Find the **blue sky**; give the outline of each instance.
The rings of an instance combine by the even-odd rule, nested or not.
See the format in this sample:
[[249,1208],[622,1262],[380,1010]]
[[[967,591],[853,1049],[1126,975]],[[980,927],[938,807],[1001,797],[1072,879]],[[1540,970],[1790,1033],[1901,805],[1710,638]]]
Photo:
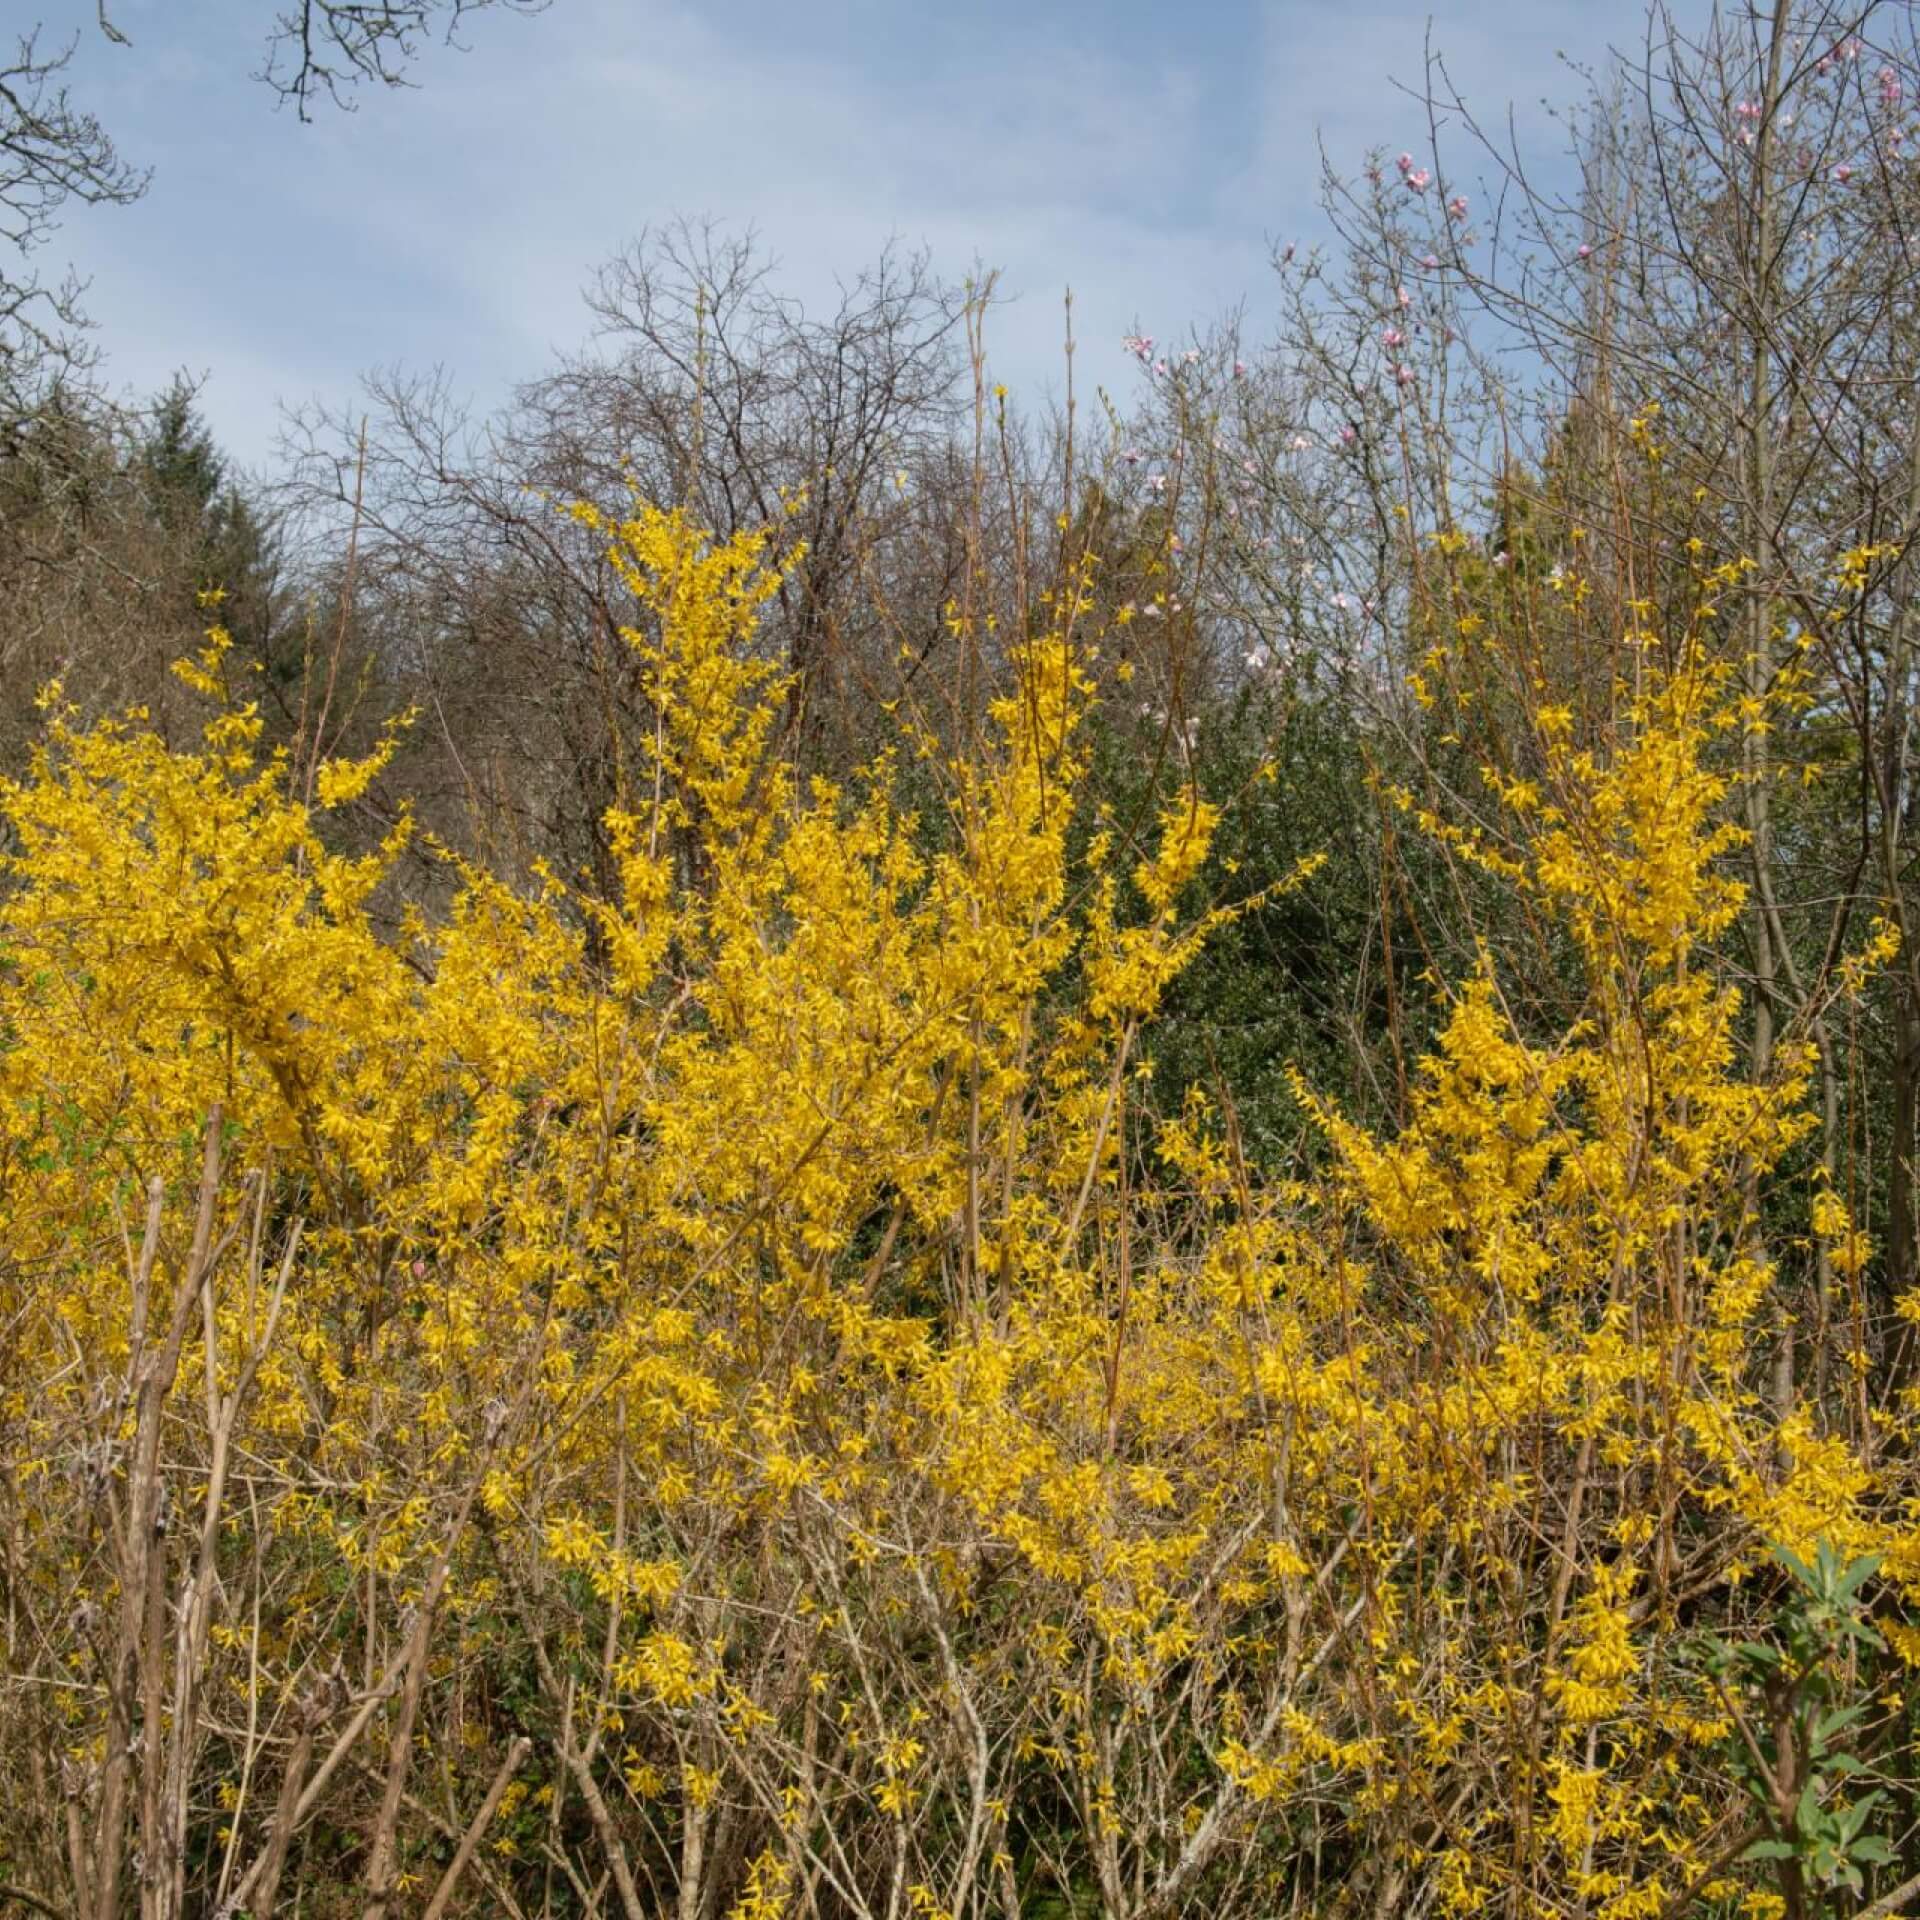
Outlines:
[[[1429,14],[1388,0],[1196,0],[1155,10],[1126,0],[987,0],[971,7],[652,0],[557,0],[542,16],[475,15],[462,30],[467,52],[434,46],[416,68],[419,90],[361,95],[359,110],[302,125],[256,82],[272,0],[115,0],[110,10],[133,46],[109,46],[92,26],[94,0],[28,0],[51,36],[80,33],[71,86],[154,181],[134,207],[72,210],[45,257],[85,274],[112,385],[147,392],[179,369],[207,377],[202,406],[226,447],[244,462],[268,458],[283,401],[351,401],[358,376],[372,366],[436,367],[483,408],[588,336],[578,291],[592,269],[642,228],[684,213],[755,225],[779,261],[782,288],[821,304],[889,238],[926,245],[949,276],[984,261],[1017,297],[989,330],[996,373],[1027,397],[1059,384],[1062,289],[1075,289],[1082,381],[1128,382],[1119,337],[1135,323],[1170,339],[1244,299],[1257,327],[1270,242],[1317,237],[1318,142],[1355,167],[1368,145],[1419,147],[1423,114],[1392,82],[1418,80]],[[1464,94],[1496,125],[1512,106],[1523,141],[1550,164],[1565,140],[1542,106],[1580,93],[1563,60],[1603,62],[1608,36],[1636,36],[1635,8],[1573,0],[1437,0],[1430,31]]]

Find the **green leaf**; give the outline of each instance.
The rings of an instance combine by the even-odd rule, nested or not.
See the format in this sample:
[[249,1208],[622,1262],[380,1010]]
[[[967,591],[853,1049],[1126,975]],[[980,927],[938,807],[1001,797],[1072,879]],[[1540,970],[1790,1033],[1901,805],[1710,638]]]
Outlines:
[[1817,1576],[1813,1568],[1784,1546],[1775,1545],[1772,1550],[1772,1557],[1792,1574],[1799,1584],[1808,1591],[1817,1594],[1820,1590]]
[[1852,1599],[1867,1582],[1878,1573],[1884,1562],[1884,1555],[1870,1554],[1854,1562],[1841,1579],[1835,1593],[1836,1598],[1843,1601]]
[[1809,1840],[1818,1840],[1828,1827],[1819,1800],[1820,1781],[1809,1780],[1802,1792],[1795,1810],[1795,1824],[1798,1831]]
[[1861,1831],[1869,1814],[1880,1795],[1877,1790],[1866,1794],[1861,1800],[1839,1810],[1837,1814],[1837,1829],[1842,1846],[1852,1842]]
[[1823,1743],[1834,1734],[1854,1724],[1863,1717],[1867,1709],[1863,1704],[1842,1709],[1835,1709],[1818,1717],[1813,1730],[1813,1739],[1818,1743]]

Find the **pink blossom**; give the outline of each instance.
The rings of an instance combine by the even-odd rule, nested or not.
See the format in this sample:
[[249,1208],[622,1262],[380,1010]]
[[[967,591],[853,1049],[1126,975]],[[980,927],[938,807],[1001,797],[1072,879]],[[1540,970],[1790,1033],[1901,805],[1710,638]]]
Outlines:
[[1307,436],[1303,434],[1295,433],[1290,442],[1290,449],[1295,452],[1303,452],[1310,449],[1311,443]]
[[1406,287],[1402,286],[1396,289],[1398,305],[1403,309],[1409,308],[1412,303],[1412,298]]
[[1876,75],[1882,107],[1891,110],[1898,107],[1903,96],[1903,86],[1899,76],[1891,66],[1883,66]]
[[1167,485],[1167,477],[1161,473],[1156,473],[1149,476],[1147,483],[1150,490],[1156,494],[1164,493]]
[[1236,359],[1233,363],[1233,373],[1236,378],[1244,377],[1247,371],[1246,363],[1240,359]]
[[1122,345],[1124,350],[1134,355],[1144,365],[1150,362],[1154,342],[1153,337],[1145,335],[1133,335],[1123,338]]
[[1384,330],[1382,337],[1383,345],[1390,349],[1399,347],[1403,344],[1406,337],[1402,330],[1396,327],[1390,326]]
[[1402,152],[1398,157],[1396,163],[1397,168],[1403,176],[1411,172],[1414,164],[1412,155],[1408,152]]
[[1582,243],[1576,250],[1577,258],[1584,262],[1591,258],[1593,250],[1590,244]]
[[1403,386],[1412,384],[1416,377],[1414,371],[1409,367],[1403,364],[1396,367],[1395,376],[1397,383]]
[[1343,426],[1340,434],[1340,438],[1343,445],[1351,445],[1357,440],[1357,429],[1350,423]]
[[1153,360],[1152,367],[1152,372],[1157,375],[1165,375],[1168,370],[1168,364],[1165,358]]
[[1469,201],[1465,195],[1456,195],[1447,202],[1447,211],[1454,220],[1465,220],[1469,210]]
[[1428,252],[1423,258],[1422,263],[1423,267],[1429,270],[1437,269],[1439,265],[1438,256]]
[[1118,457],[1122,464],[1132,466],[1139,464],[1143,456],[1140,450],[1136,447],[1127,447],[1121,451]]
[[1404,183],[1409,190],[1416,193],[1424,192],[1431,183],[1431,173],[1425,169],[1415,169],[1405,175]]
[[1733,111],[1736,118],[1741,120],[1758,121],[1762,116],[1762,109],[1759,103],[1748,100],[1743,100],[1735,104]]
[[1852,166],[1844,163],[1834,167],[1831,171],[1831,177],[1837,184],[1845,184],[1852,177],[1854,170]]
[[1200,357],[1198,349],[1189,348],[1182,354],[1182,359],[1185,364],[1196,364]]

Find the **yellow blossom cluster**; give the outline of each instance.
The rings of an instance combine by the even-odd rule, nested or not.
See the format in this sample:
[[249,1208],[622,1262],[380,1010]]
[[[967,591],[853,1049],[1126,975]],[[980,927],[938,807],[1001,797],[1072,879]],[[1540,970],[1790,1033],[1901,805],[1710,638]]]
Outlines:
[[[1541,707],[1530,774],[1490,780],[1503,831],[1458,839],[1567,941],[1579,1013],[1543,1031],[1491,948],[1455,987],[1397,1128],[1368,1128],[1300,1079],[1325,1166],[1261,1181],[1214,1101],[1156,1116],[1138,1093],[1138,1037],[1221,913],[1196,904],[1221,812],[1182,788],[1127,856],[1101,831],[1076,855],[1092,696],[1086,596],[1070,592],[1015,646],[973,752],[917,735],[842,783],[797,778],[782,748],[790,678],[760,650],[756,620],[783,578],[772,547],[639,504],[624,518],[581,509],[633,598],[629,645],[654,724],[608,824],[619,884],[602,899],[551,873],[523,892],[464,862],[443,920],[389,908],[407,825],[345,854],[342,819],[392,753],[320,767],[308,802],[224,680],[219,637],[185,675],[216,707],[197,748],[56,714],[32,776],[0,791],[11,834],[0,917],[0,1416],[13,1469],[3,1572],[19,1670],[6,1724],[76,1811],[67,1870],[89,1898],[133,1872],[228,1913],[270,1911],[303,1847],[353,1859],[384,1902],[460,1838],[427,1797],[474,1808],[480,1868],[504,1889],[560,1867],[628,1914],[1011,1913],[1058,1885],[1140,1920],[1362,1860],[1452,1912],[1676,1914],[1724,1862],[1726,1721],[1701,1674],[1669,1656],[1684,1613],[1733,1594],[1769,1543],[1882,1555],[1888,1609],[1920,1603],[1920,1536],[1906,1427],[1872,1460],[1761,1388],[1781,1283],[1753,1201],[1811,1129],[1808,1049],[1789,1038],[1760,1082],[1742,1072],[1739,993],[1717,951],[1742,902],[1714,745],[1746,725],[1736,687],[1698,652],[1640,668],[1598,743]],[[1801,1206],[1843,1278],[1870,1255],[1838,1193]],[[905,805],[898,755],[924,759],[940,820]]]

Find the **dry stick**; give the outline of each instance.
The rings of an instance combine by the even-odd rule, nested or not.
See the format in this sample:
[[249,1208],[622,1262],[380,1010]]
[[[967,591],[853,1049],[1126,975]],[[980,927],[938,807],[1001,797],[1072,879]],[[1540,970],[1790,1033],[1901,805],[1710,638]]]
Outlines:
[[646,1920],[631,1866],[603,1794],[593,1776],[591,1763],[572,1741],[570,1727],[570,1687],[562,1688],[533,1617],[527,1594],[503,1563],[502,1571],[506,1574],[542,1685],[551,1700],[568,1702],[554,1749],[582,1795],[607,1867],[614,1879],[626,1920]]
[[[1754,200],[1742,208],[1752,243],[1753,282],[1746,305],[1752,358],[1747,377],[1743,487],[1743,550],[1756,561],[1771,547],[1776,475],[1770,416],[1775,398],[1769,378],[1770,307],[1775,291],[1774,248],[1776,201],[1772,177],[1774,135],[1790,9],[1776,4],[1767,53],[1762,112],[1754,158]],[[1754,981],[1751,1057],[1754,1078],[1765,1080],[1773,1059],[1778,963],[1773,926],[1762,908],[1753,921]],[[1742,758],[1746,777],[1746,822],[1755,874],[1763,874],[1771,858],[1770,755],[1763,730],[1749,729],[1742,736]],[[1775,672],[1769,596],[1756,592],[1750,597],[1749,683],[1755,697],[1764,699]],[[1750,1180],[1747,1207],[1756,1209]]]
[[0,1884],[0,1902],[12,1901],[37,1912],[51,1916],[51,1920],[67,1920],[62,1910],[42,1897],[14,1884]]
[[1117,1446],[1125,1340],[1127,1336],[1132,1282],[1131,1198],[1127,1153],[1125,1103],[1122,1093],[1119,1126],[1117,1220],[1119,1275],[1113,1342],[1108,1366],[1104,1422],[1106,1459],[1111,1461]]
[[[507,1920],[525,1920],[524,1912],[495,1874],[490,1871],[484,1858],[476,1854],[469,1864],[469,1869],[487,1888],[502,1915],[507,1916]],[[460,1834],[450,1821],[409,1789],[403,1796],[405,1807],[432,1827],[442,1837],[457,1843]]]
[[697,1920],[700,1912],[711,1815],[711,1804],[702,1804],[690,1794],[684,1797],[677,1908],[680,1920]]
[[1920,1875],[1916,1875],[1858,1913],[1855,1920],[1881,1920],[1897,1911],[1920,1895]]
[[261,1672],[261,1618],[262,1592],[265,1584],[264,1541],[259,1517],[257,1488],[248,1485],[250,1532],[253,1543],[248,1670],[246,1685],[247,1716],[244,1751],[234,1805],[231,1811],[213,1903],[216,1913],[224,1907],[225,1897],[236,1862],[242,1821],[248,1809],[254,1768],[260,1752],[259,1716],[265,1688]]
[[397,1832],[401,1801],[412,1753],[413,1731],[424,1682],[430,1616],[424,1602],[410,1638],[399,1711],[390,1736],[384,1789],[375,1820],[367,1872],[368,1895],[363,1920],[384,1920],[397,1872],[398,1858]]
[[69,1868],[74,1883],[76,1911],[84,1915],[91,1912],[91,1875],[81,1807],[83,1780],[81,1769],[69,1760],[62,1763],[62,1786]]
[[1099,1169],[1135,1030],[1135,1023],[1131,1015],[1124,1026],[1089,1155],[1088,1164],[1061,1240],[1062,1255],[1070,1251],[1079,1230]]
[[[202,1288],[208,1340],[208,1406],[211,1443],[206,1495],[195,1571],[182,1606],[176,1638],[174,1705],[167,1764],[164,1832],[160,1835],[161,1867],[167,1900],[161,1911],[168,1917],[184,1913],[185,1851],[189,1789],[199,1689],[211,1629],[219,1531],[236,1423],[257,1372],[272,1344],[300,1244],[303,1222],[295,1222],[288,1236],[263,1326],[248,1352],[230,1392],[219,1396],[213,1350],[215,1321],[210,1273]],[[260,1178],[256,1196],[253,1260],[259,1260],[267,1180]]]
[[489,1447],[456,1516],[452,1528],[417,1605],[417,1613],[406,1651],[401,1706],[390,1741],[386,1784],[373,1833],[367,1877],[368,1897],[363,1920],[385,1920],[397,1864],[397,1826],[413,1743],[413,1730],[425,1678],[428,1648],[434,1616],[448,1576],[455,1547],[464,1532],[486,1474],[492,1451]]
[[219,1914],[229,1916],[245,1904],[254,1883],[258,1882],[260,1912],[271,1915],[275,1910],[278,1888],[291,1841],[299,1820],[300,1804],[317,1731],[324,1720],[330,1699],[324,1683],[303,1709],[299,1731],[284,1770],[265,1851],[229,1898],[221,1903]]
[[939,1603],[920,1555],[911,1558],[911,1570],[928,1611],[928,1618],[940,1655],[944,1678],[965,1720],[971,1748],[968,1766],[969,1810],[964,1852],[946,1899],[951,1911],[960,1912],[968,1906],[988,1834],[990,1738],[966,1683],[941,1616]]
[[[161,1768],[158,1750],[165,1706],[165,1633],[167,1556],[165,1548],[166,1492],[156,1446],[149,1498],[139,1528],[143,1543],[144,1579],[131,1590],[140,1596],[138,1663],[140,1678],[141,1718],[139,1735],[140,1783],[139,1829],[141,1842],[137,1865],[142,1920],[153,1920],[162,1845]],[[151,1422],[157,1440],[160,1423],[157,1417]]]
[[[1178,1912],[1188,1890],[1227,1837],[1228,1820],[1240,1801],[1242,1789],[1230,1779],[1221,1787],[1177,1859],[1137,1911],[1145,1917]],[[1327,1660],[1363,1612],[1374,1591],[1370,1582],[1331,1627],[1290,1687],[1273,1700],[1249,1744],[1256,1750],[1271,1739],[1299,1687]],[[1396,1567],[1410,1549],[1410,1539],[1398,1547],[1382,1570],[1381,1577]]]
[[[615,1564],[621,1564],[625,1552],[627,1496],[627,1404],[624,1392],[617,1399],[615,1507],[612,1550]],[[602,1707],[615,1691],[613,1678],[623,1617],[624,1588],[616,1583],[610,1603],[602,1648],[600,1682]],[[584,1752],[587,1762],[591,1765],[606,1727],[605,1712],[597,1712]]]
[[458,1883],[495,1813],[514,1775],[530,1753],[532,1742],[524,1735],[515,1739],[495,1776],[479,1809],[463,1835],[449,1864],[425,1910],[422,1920],[441,1920],[451,1902]]
[[[323,696],[316,719],[310,751],[302,738],[299,749],[308,753],[303,796],[304,805],[311,807],[318,765],[323,749],[325,729],[333,701],[339,667],[344,650],[358,570],[359,544],[363,515],[367,422],[363,415],[358,440],[353,511],[339,613]],[[302,734],[304,730],[306,692],[303,688],[302,711]]]
[[[305,1760],[313,1745],[312,1733],[305,1733],[295,1751],[300,1767],[290,1762],[267,1849],[239,1881],[225,1908],[230,1913],[249,1905],[250,1897],[259,1886],[264,1895],[269,1868],[276,1880],[292,1834],[317,1805],[335,1773],[378,1710],[399,1682],[405,1655],[404,1651],[374,1688],[366,1693],[360,1706],[310,1781],[300,1785]],[[262,1897],[261,1911],[272,1911],[271,1899]]]
[[[132,1662],[139,1620],[128,1611],[134,1602],[137,1542],[141,1533],[140,1515],[130,1512],[124,1537],[115,1540],[121,1583],[122,1626],[109,1685],[105,1752],[91,1880],[98,1895],[94,1909],[98,1920],[116,1920],[131,1731]],[[145,1330],[153,1269],[158,1255],[161,1216],[165,1197],[164,1184],[157,1175],[149,1184],[146,1224],[132,1277],[130,1381],[142,1378],[145,1365]]]
[[[94,1876],[96,1920],[118,1920],[132,1757],[132,1700],[138,1679],[148,1744],[157,1739],[163,1702],[159,1626],[164,1617],[164,1553],[156,1551],[156,1526],[163,1523],[160,1465],[160,1413],[177,1373],[187,1316],[197,1299],[199,1282],[210,1263],[213,1217],[219,1178],[222,1110],[216,1103],[208,1115],[195,1224],[187,1268],[177,1292],[166,1336],[156,1350],[139,1354],[135,1362],[135,1440],[128,1475],[128,1507],[125,1537],[120,1543],[121,1621],[113,1660]],[[134,1281],[133,1317],[144,1335],[165,1199],[165,1184],[156,1176],[149,1186],[147,1219]],[[143,1766],[142,1829],[149,1861],[159,1818],[159,1769]]]
[[[251,1897],[272,1866],[276,1877],[292,1833],[315,1809],[333,1777],[375,1715],[413,1666],[415,1643],[423,1645],[459,1539],[481,1484],[481,1475],[469,1491],[423,1591],[413,1633],[375,1686],[367,1690],[356,1712],[312,1778],[296,1796],[289,1790],[294,1769],[290,1766],[268,1847],[242,1877],[225,1903],[224,1912],[231,1913],[249,1905]],[[261,1901],[262,1910],[271,1911],[271,1901]]]
[[560,1745],[560,1756],[583,1798],[606,1864],[613,1877],[627,1920],[645,1920],[632,1870],[610,1811],[588,1764],[568,1740]]

